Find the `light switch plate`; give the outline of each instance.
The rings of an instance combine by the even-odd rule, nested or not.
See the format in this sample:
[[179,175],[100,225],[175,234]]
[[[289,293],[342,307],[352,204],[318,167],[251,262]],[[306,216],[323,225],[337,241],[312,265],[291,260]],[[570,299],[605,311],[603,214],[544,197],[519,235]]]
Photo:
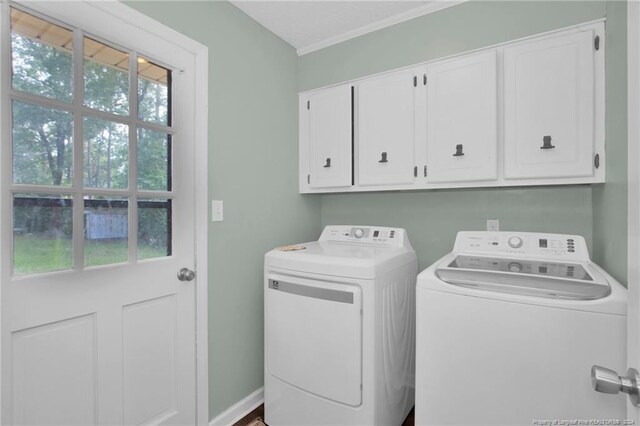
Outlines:
[[497,219],[489,219],[485,222],[487,222],[487,231],[494,232],[499,232],[499,220]]
[[223,200],[212,200],[211,204],[212,212],[212,222],[218,222],[223,221]]

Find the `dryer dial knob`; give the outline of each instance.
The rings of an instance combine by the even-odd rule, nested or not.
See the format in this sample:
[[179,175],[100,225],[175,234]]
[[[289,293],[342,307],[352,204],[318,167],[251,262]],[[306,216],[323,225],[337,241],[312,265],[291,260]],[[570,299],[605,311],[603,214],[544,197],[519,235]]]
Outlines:
[[358,228],[354,230],[354,236],[359,239],[360,237],[361,239],[364,235],[364,231],[365,230]]
[[508,240],[508,245],[512,248],[516,249],[522,247],[523,245],[523,241],[520,237],[514,236],[515,237],[510,237]]

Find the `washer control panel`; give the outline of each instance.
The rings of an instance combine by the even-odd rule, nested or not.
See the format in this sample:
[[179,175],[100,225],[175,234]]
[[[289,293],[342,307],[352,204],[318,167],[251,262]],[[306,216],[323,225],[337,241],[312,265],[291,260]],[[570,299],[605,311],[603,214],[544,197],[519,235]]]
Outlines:
[[576,235],[534,233],[518,232],[504,232],[464,231],[457,234],[454,251],[459,252],[472,252],[498,254],[515,256],[575,260],[590,261],[586,243],[583,237]]
[[325,227],[319,241],[333,242],[354,243],[379,246],[381,245],[391,247],[403,247],[405,243],[405,230],[401,228],[395,228],[371,226],[336,226],[333,225]]

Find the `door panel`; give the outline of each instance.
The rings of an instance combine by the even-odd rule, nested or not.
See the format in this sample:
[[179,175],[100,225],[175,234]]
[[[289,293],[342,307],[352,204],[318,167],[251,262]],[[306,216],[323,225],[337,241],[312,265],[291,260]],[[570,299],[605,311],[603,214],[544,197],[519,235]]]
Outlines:
[[19,425],[61,424],[72,425],[82,425],[95,424],[97,420],[97,405],[96,401],[97,373],[96,330],[95,315],[91,314],[13,332],[12,336],[14,371],[13,404],[14,424]]
[[173,415],[177,410],[177,377],[176,304],[176,296],[171,295],[130,305],[123,307],[123,343],[124,399],[125,403],[124,412],[125,424],[141,424]]
[[575,34],[521,44],[506,48],[504,52],[505,130],[505,178],[541,178],[593,176],[594,143],[594,53],[593,42],[594,34],[591,30]]
[[358,176],[360,185],[392,185],[414,183],[415,151],[415,120],[414,113],[415,109],[416,89],[414,85],[415,72],[411,70],[387,75],[363,81],[357,85],[357,117],[358,163],[359,169]]
[[356,286],[297,278],[272,276],[268,283],[269,287],[266,292],[268,310],[266,327],[269,338],[267,346],[267,368],[272,375],[287,383],[330,400],[353,406],[359,405],[362,400],[362,319],[361,315],[362,301],[360,288]]
[[352,133],[351,120],[351,85],[343,85],[333,88],[329,88],[313,94],[309,96],[309,152],[310,188],[317,188],[350,186],[352,181],[352,146],[351,137]]
[[466,181],[492,180],[497,178],[497,98],[496,51],[489,51],[434,65],[428,69],[427,98],[427,148],[428,182],[432,183]]

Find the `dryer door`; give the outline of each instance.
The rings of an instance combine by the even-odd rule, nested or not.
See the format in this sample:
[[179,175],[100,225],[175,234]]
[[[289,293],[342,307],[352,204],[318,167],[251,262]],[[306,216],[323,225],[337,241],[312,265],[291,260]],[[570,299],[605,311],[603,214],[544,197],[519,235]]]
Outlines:
[[269,274],[265,294],[265,319],[266,361],[268,373],[289,384],[319,396],[351,406],[359,406],[362,400],[362,318],[361,314],[362,302],[361,289],[355,285]]

